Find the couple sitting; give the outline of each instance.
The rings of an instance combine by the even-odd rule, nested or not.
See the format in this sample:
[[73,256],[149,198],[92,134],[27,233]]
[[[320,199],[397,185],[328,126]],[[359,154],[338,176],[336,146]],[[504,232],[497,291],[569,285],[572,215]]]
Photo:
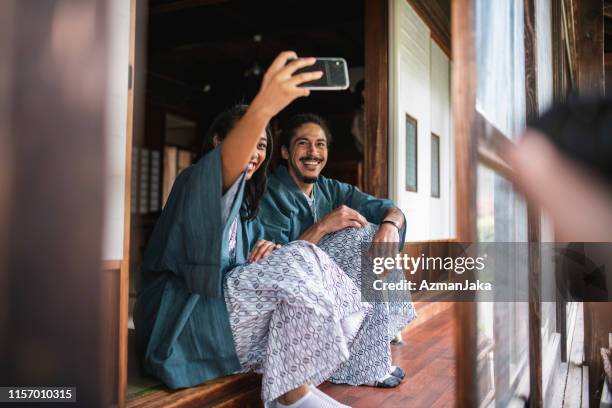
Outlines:
[[297,116],[282,137],[282,154],[289,167],[282,166],[268,179],[266,173],[273,145],[267,123],[297,97],[307,96],[310,91],[298,85],[321,77],[322,72],[293,74],[296,70],[314,63],[312,58],[298,59],[293,51],[279,54],[264,76],[261,88],[249,108],[236,107],[220,115],[211,126],[203,157],[179,175],[147,247],[142,265],[142,288],[135,307],[135,322],[145,370],[172,388],[190,387],[211,379],[241,371],[262,372],[262,399],[269,406],[344,407],[315,387],[325,380],[355,385],[396,386],[404,375],[402,370],[391,365],[389,339],[416,316],[410,301],[385,304],[360,302],[361,242],[402,242],[405,228],[403,214],[387,200],[378,200],[349,185],[318,176],[325,164],[330,135],[323,122],[313,116]]

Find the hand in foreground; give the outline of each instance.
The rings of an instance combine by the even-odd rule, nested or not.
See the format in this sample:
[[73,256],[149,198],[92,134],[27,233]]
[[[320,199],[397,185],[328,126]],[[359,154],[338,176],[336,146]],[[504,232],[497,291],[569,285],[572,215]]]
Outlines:
[[248,262],[251,263],[259,261],[259,260],[268,256],[275,250],[281,248],[281,245],[265,240],[259,240],[255,245],[250,255],[249,254]]

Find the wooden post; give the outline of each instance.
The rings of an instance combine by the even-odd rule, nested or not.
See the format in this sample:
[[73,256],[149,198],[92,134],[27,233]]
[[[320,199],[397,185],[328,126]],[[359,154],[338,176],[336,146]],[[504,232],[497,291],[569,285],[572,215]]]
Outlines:
[[[537,245],[530,245],[528,278],[529,286],[529,341],[530,407],[543,407],[542,344],[541,331],[542,324],[541,319],[541,259]],[[525,80],[526,114],[528,124],[539,116],[537,78],[537,48],[535,4],[534,0],[524,0],[524,38],[525,60]],[[540,239],[540,216],[538,208],[529,202],[528,207],[528,242],[533,243],[538,243]]]
[[364,191],[378,197],[388,197],[388,124],[389,118],[388,67],[389,27],[388,0],[366,0],[365,6],[365,102],[364,127],[365,131],[364,144]]
[[[456,164],[457,242],[473,242],[476,238],[476,196],[475,192],[477,152],[476,140],[473,135],[475,119],[476,81],[474,22],[474,6],[472,0],[456,0],[452,2],[451,19],[451,29],[453,64],[452,79],[453,111],[455,135]],[[478,399],[476,365],[477,355],[477,325],[476,304],[472,302],[457,302],[455,306],[455,317],[458,324],[455,341],[457,353],[456,396],[457,407],[474,407],[479,405]]]
[[[583,96],[600,96],[604,94],[605,77],[604,72],[603,23],[603,0],[578,0],[577,5],[577,28],[576,39],[577,61],[577,82],[579,94]],[[608,318],[612,313],[612,303],[596,303],[584,302],[584,347],[585,363],[589,369],[589,399],[591,407],[598,405],[599,397],[596,393],[599,386],[602,369],[602,364],[599,352],[599,347],[606,347],[608,343],[608,333],[612,331],[612,320]]]

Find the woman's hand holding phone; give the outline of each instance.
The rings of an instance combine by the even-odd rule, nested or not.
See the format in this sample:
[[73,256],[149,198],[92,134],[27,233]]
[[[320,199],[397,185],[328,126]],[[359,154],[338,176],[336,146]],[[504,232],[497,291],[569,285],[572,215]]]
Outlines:
[[270,119],[278,113],[293,101],[299,97],[309,96],[311,90],[298,86],[306,82],[318,79],[323,75],[323,71],[315,71],[302,73],[293,75],[298,69],[312,65],[316,62],[316,58],[304,58],[298,59],[297,53],[290,51],[280,53],[276,58],[265,73],[261,87],[251,105],[252,109],[264,113]]
[[[270,120],[296,98],[309,95],[309,90],[299,86],[300,84],[320,78],[323,73],[319,71],[303,73],[292,76],[298,69],[315,64],[316,58],[297,59],[296,52],[287,51],[280,54],[273,62],[264,76],[261,88],[245,114],[228,134],[221,146],[221,150],[223,178],[223,188],[228,189],[244,170]],[[290,59],[296,60],[287,64]]]

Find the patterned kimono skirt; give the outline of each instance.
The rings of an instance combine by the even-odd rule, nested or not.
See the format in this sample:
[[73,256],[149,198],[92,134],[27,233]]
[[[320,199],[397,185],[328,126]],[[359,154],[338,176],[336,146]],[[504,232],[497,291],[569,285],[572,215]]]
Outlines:
[[[340,366],[328,380],[335,383],[355,385],[360,385],[380,379],[389,373],[391,362],[391,351],[390,340],[409,323],[416,318],[416,312],[408,292],[392,292],[390,293],[377,293],[379,302],[372,303],[360,330],[352,344],[350,358]],[[361,290],[362,267],[370,267],[362,263],[362,248],[369,247],[378,227],[372,224],[364,228],[351,228],[342,230],[324,237],[319,243],[319,247],[331,257],[334,261],[354,282]]]
[[361,271],[361,242],[370,242],[376,227],[360,229],[348,229],[328,236],[317,246],[305,241],[294,241],[256,263],[237,267],[228,272],[225,282],[225,297],[237,354],[243,370],[262,373],[262,401],[269,402],[305,383],[317,385],[326,380],[356,385],[376,380],[388,374],[391,363],[389,339],[416,316],[411,303],[361,303],[360,281]]

